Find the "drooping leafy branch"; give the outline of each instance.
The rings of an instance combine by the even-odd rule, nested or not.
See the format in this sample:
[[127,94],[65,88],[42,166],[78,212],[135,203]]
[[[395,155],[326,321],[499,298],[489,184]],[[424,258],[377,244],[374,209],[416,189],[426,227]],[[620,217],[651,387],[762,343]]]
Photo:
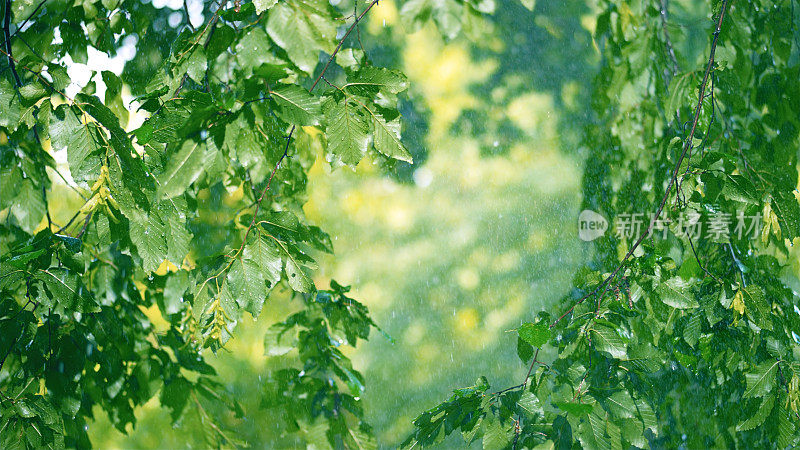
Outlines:
[[[604,63],[596,80],[593,97],[598,120],[587,127],[584,142],[588,152],[584,182],[584,207],[609,217],[618,229],[595,241],[597,260],[576,274],[574,290],[564,299],[566,312],[555,318],[543,311],[534,322],[519,326],[517,350],[528,369],[523,383],[491,393],[485,378],[414,420],[415,429],[404,446],[432,445],[459,429],[468,443],[482,437],[484,448],[530,448],[548,442],[558,448],[736,447],[792,447],[798,440],[798,344],[797,296],[781,273],[796,255],[792,247],[800,233],[800,210],[796,194],[799,121],[789,106],[800,91],[798,79],[800,48],[796,39],[796,15],[791,3],[731,2],[713,1],[714,18],[702,71],[679,72],[680,67],[700,66],[695,56],[702,48],[687,38],[691,33],[668,33],[668,17],[692,17],[683,4],[671,2],[674,14],[667,14],[665,2],[604,2],[594,30]],[[625,229],[635,213],[646,218],[641,228]],[[709,225],[699,235],[695,232],[701,224]]]
[[[288,411],[285,428],[316,447],[368,448],[375,445],[360,405],[363,379],[338,347],[367,337],[373,324],[364,306],[344,295],[348,290],[332,281],[330,291],[317,290],[310,273],[315,267],[314,252],[332,252],[331,237],[302,217],[307,171],[320,152],[331,164],[355,167],[366,155],[384,163],[412,160],[402,143],[397,98],[408,86],[402,73],[372,65],[362,45],[358,24],[378,2],[335,6],[319,0],[233,2],[215,1],[203,3],[204,23],[190,20],[190,7],[173,10],[135,1],[82,2],[47,0],[36,3],[5,1],[3,7],[3,75],[0,81],[0,172],[2,179],[2,257],[0,261],[0,327],[4,337],[0,351],[0,444],[3,448],[90,447],[85,427],[98,405],[121,432],[135,424],[134,410],[156,396],[177,422],[190,409],[206,424],[207,445],[244,445],[218,422],[214,410],[238,417],[244,413],[216,380],[202,350],[223,348],[245,312],[258,317],[267,298],[302,298],[297,312],[280,325],[298,330],[291,361],[304,369],[282,371],[263,387],[271,406]],[[113,57],[136,52],[120,71],[101,70],[82,83],[69,77],[77,64],[91,63],[90,49]],[[67,208],[54,207],[53,196],[65,196]],[[268,339],[267,353],[283,346]],[[57,164],[52,155],[65,155],[66,165]],[[322,79],[330,89],[314,93]]]
[[[597,295],[599,309],[600,301],[611,286],[610,282],[615,279],[618,273],[640,245],[652,232],[662,214],[673,189],[678,183],[679,172],[689,150],[695,148],[693,139],[696,131],[706,94],[706,90],[712,68],[714,64],[714,55],[716,50],[717,42],[724,18],[727,0],[723,0],[711,44],[711,48],[703,78],[700,84],[697,103],[694,113],[689,134],[684,141],[680,155],[677,159],[667,186],[656,211],[645,230],[638,237],[613,271],[593,290],[582,297],[564,313],[555,320],[549,327],[554,328],[560,320],[572,313],[575,307],[584,301]],[[664,33],[664,40],[669,41],[668,34]],[[669,51],[672,58],[672,50]]]

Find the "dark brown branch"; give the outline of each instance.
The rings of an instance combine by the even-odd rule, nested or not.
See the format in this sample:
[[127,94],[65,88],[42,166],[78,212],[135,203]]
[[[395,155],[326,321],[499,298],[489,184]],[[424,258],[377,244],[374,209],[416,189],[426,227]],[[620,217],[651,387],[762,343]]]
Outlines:
[[8,60],[9,66],[15,81],[17,89],[22,86],[22,83],[18,73],[17,74],[15,59],[14,61],[12,50],[10,30],[11,10],[11,0],[6,0],[4,10],[3,31],[6,50],[6,55]]
[[535,365],[538,361],[538,356],[540,349],[541,348],[537,348],[537,349],[532,360],[525,378],[522,384],[523,388],[524,387],[526,386]]
[[682,152],[675,165],[667,187],[654,217],[643,234],[638,238],[611,274],[607,276],[601,284],[580,299],[550,325],[551,329],[579,305],[602,289],[604,293],[609,283],[619,272],[633,253],[648,235],[652,232],[655,222],[660,216],[663,210],[675,184],[681,165],[692,146],[693,137],[696,131],[710,73],[714,63],[714,57],[719,35],[729,0],[723,0],[722,5],[711,45],[710,53],[702,82],[699,88],[698,100],[695,110],[691,130],[685,141]]

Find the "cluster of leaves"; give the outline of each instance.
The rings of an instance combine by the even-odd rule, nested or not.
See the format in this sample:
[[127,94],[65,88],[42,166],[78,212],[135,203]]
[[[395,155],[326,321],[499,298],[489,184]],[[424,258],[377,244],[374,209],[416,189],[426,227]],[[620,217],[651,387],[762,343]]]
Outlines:
[[[705,11],[690,10],[684,2],[603,2],[594,33],[604,61],[594,87],[595,122],[587,127],[584,139],[588,154],[584,179],[584,207],[604,214],[611,221],[626,214],[660,211],[663,199],[664,234],[644,224],[645,239],[626,239],[610,234],[595,241],[596,260],[576,274],[574,290],[564,298],[559,314],[542,312],[535,322],[519,327],[518,355],[531,369],[521,385],[491,393],[486,382],[419,416],[407,446],[434,444],[458,428],[468,442],[483,434],[483,448],[530,448],[549,440],[556,448],[737,447],[793,447],[799,439],[800,322],[796,313],[799,299],[782,277],[800,232],[800,211],[797,195],[799,116],[791,111],[800,94],[800,43],[796,29],[797,15],[790,2],[750,2],[713,1]],[[680,215],[694,215],[701,224],[728,213],[722,234],[691,236]],[[498,415],[499,427],[478,424],[492,412],[488,405],[500,398],[509,398],[505,412]],[[761,227],[739,233],[736,229],[738,215],[760,218]],[[699,30],[672,26],[677,17],[689,23],[699,16],[709,18]],[[708,36],[702,46],[696,36]]]
[[369,317],[365,306],[345,294],[351,289],[332,281],[330,291],[317,291],[315,295],[305,295],[305,308],[270,328],[265,336],[265,346],[270,356],[284,355],[296,349],[302,364],[302,369],[290,368],[278,370],[269,375],[264,406],[268,408],[284,408],[288,404],[294,404],[292,408],[282,410],[286,429],[299,432],[308,444],[320,449],[345,448],[377,448],[369,426],[363,419],[363,410],[358,400],[365,390],[363,376],[353,368],[351,362],[340,349],[344,344],[355,347],[359,339],[366,340],[372,327],[378,328]]
[[[177,422],[187,409],[203,416],[210,445],[241,445],[205,411],[224,408],[237,417],[243,413],[214,379],[214,370],[205,362],[203,349],[219,350],[231,338],[244,313],[257,317],[277,286],[304,300],[305,309],[278,325],[282,336],[293,329],[302,369],[278,372],[270,405],[291,411],[285,425],[318,447],[374,447],[360,404],[363,379],[337,347],[344,341],[353,346],[375,326],[363,306],[345,296],[346,289],[332,282],[332,291],[317,291],[310,274],[316,267],[314,252],[332,252],[331,237],[304,219],[306,172],[319,154],[333,165],[356,166],[366,155],[386,165],[412,159],[401,141],[398,97],[408,86],[402,73],[373,66],[360,44],[358,22],[378,1],[337,5],[321,0],[231,2],[214,1],[203,3],[204,24],[191,23],[188,8],[177,11],[138,1],[4,1],[2,73],[0,80],[0,171],[1,197],[0,328],[0,427],[3,448],[89,447],[85,426],[99,406],[121,432],[135,424],[134,410],[156,396]],[[78,86],[68,75],[66,61],[85,64],[95,50],[114,58],[133,45],[137,56],[118,74],[111,71],[92,72],[89,83]],[[82,203],[70,217],[52,216],[48,199],[70,188]],[[221,193],[235,193],[232,207],[213,215],[202,208],[208,198]],[[66,175],[52,156],[65,152],[69,170]],[[267,338],[269,355],[284,345]],[[126,85],[136,96],[132,103],[124,93]],[[341,394],[336,378],[350,390]]]
[[[489,381],[484,377],[480,377],[474,386],[455,390],[453,396],[447,401],[419,415],[413,422],[416,430],[402,444],[403,449],[419,445],[426,446],[440,442],[442,438],[456,430],[460,431],[465,441],[469,444],[481,438],[484,448],[498,449],[519,445],[530,447],[542,443],[545,427],[539,424],[544,418],[544,412],[539,400],[533,393],[536,389],[526,389],[528,378],[520,385],[494,392],[489,392]],[[536,360],[539,352],[533,352],[533,347],[540,348],[548,342],[550,335],[547,325],[542,322],[523,324],[518,330],[518,350],[523,360]]]

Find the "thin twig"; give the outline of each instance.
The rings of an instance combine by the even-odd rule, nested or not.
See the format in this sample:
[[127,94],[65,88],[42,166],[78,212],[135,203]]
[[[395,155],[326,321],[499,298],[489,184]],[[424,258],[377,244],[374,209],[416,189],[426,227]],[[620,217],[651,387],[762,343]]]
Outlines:
[[536,363],[538,362],[538,355],[540,351],[540,348],[537,348],[532,361],[529,367],[528,371],[524,380],[522,384],[523,388],[526,386],[529,379]]
[[64,232],[74,221],[80,214],[82,212],[79,210],[72,216],[66,224],[57,230],[55,234],[60,234]]
[[721,284],[724,285],[723,281],[708,270],[704,266],[698,254],[697,253],[691,237],[688,232],[686,232],[687,240],[689,241],[692,251],[699,266],[705,273]]
[[19,25],[15,31],[11,36],[12,37],[16,36],[25,26],[30,20],[39,10],[44,4],[47,0],[42,0],[37,6],[31,14]]
[[47,198],[47,192],[46,187],[43,182],[42,185],[42,195],[43,201],[45,205],[47,222],[48,222],[48,231],[52,231],[53,222],[50,214],[48,201]]
[[77,239],[81,239],[87,229],[91,219],[94,211],[91,211],[86,217],[83,225],[79,233],[75,236]]

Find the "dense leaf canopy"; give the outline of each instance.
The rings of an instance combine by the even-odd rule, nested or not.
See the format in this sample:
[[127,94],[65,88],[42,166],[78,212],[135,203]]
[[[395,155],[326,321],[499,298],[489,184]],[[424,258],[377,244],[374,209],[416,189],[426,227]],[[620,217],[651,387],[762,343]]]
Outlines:
[[[276,0],[184,2],[174,9],[139,1],[4,0],[0,84],[0,337],[0,448],[91,448],[86,426],[100,409],[122,433],[136,424],[135,411],[156,397],[175,423],[189,413],[200,416],[206,446],[247,446],[219,417],[246,415],[207,361],[209,354],[226,348],[245,316],[258,317],[271,297],[294,298],[292,312],[264,332],[265,357],[290,355],[294,364],[269,372],[260,407],[279,411],[281,432],[312,448],[374,448],[377,444],[362,404],[366,381],[349,359],[350,349],[379,328],[348,288],[332,280],[328,290],[315,285],[316,258],[333,251],[332,238],[304,216],[309,170],[319,157],[334,167],[356,167],[366,157],[399,174],[417,155],[403,137],[402,99],[410,84],[403,72],[373,63],[358,25],[379,1]],[[680,1],[600,2],[595,5],[593,45],[601,57],[599,74],[581,95],[592,102],[591,111],[573,115],[581,130],[574,138],[585,151],[583,206],[631,229],[594,240],[595,256],[575,276],[573,288],[554,309],[533,314],[516,331],[517,353],[527,370],[518,385],[493,387],[485,376],[418,416],[404,446],[432,446],[457,430],[468,444],[481,439],[484,449],[531,448],[544,443],[560,448],[734,447],[793,446],[800,435],[800,324],[797,295],[785,277],[795,243],[800,243],[800,209],[797,198],[800,79],[800,20],[793,1],[715,0],[692,9]],[[485,37],[497,5],[491,0],[409,0],[398,11],[409,32],[432,23],[445,39]],[[79,200],[63,217],[50,212],[66,188]],[[88,74],[79,72],[98,54],[121,65]],[[698,223],[714,225],[696,235],[691,230]],[[55,158],[65,157],[69,171],[61,172]],[[528,0],[521,3],[535,12],[543,7]]]

